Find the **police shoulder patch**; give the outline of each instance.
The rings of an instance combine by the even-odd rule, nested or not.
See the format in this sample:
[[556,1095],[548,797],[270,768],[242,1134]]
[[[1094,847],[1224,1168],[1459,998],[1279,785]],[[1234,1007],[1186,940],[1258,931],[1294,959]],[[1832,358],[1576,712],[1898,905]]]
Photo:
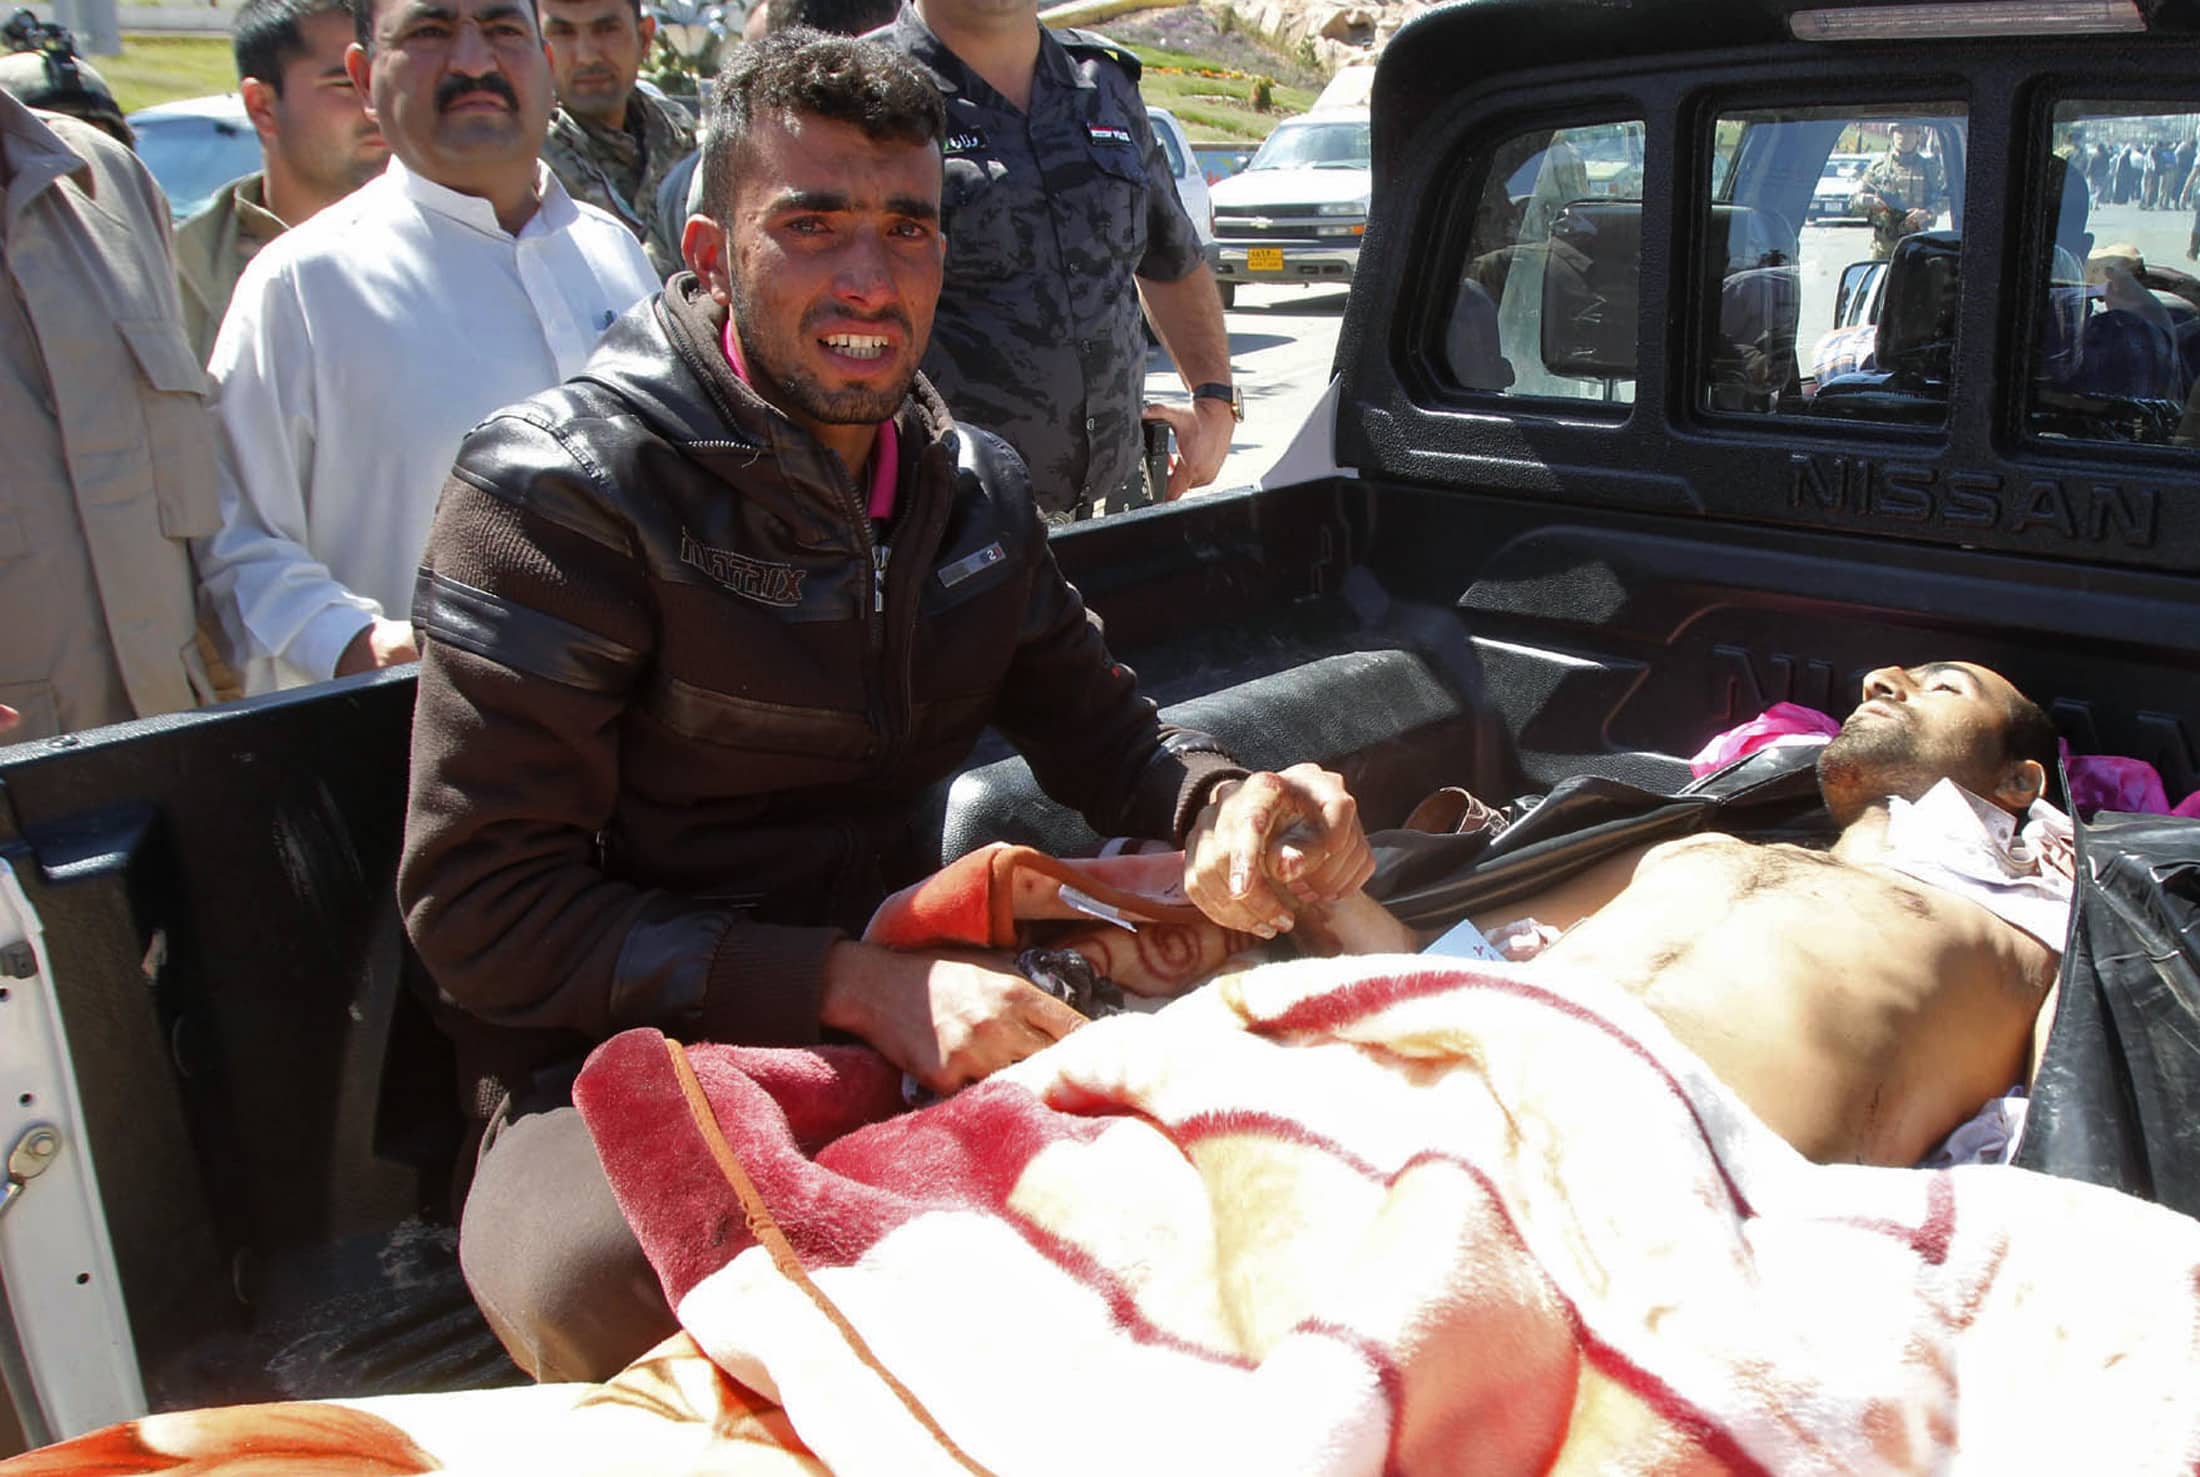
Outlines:
[[1120,67],[1134,83],[1139,80],[1143,69],[1140,59],[1126,48],[1099,33],[1073,28],[1060,28],[1051,32],[1062,46],[1076,56],[1104,59]]

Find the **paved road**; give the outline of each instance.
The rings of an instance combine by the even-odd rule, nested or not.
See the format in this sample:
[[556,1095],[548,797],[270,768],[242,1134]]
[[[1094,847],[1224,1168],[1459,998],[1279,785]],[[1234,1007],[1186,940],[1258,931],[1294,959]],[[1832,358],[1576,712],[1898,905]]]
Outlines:
[[2147,262],[2195,274],[2200,270],[2185,254],[2193,227],[2192,211],[2147,211],[2133,205],[2095,207],[2088,222],[2097,249],[2119,243],[2136,245]]
[[[1347,295],[1343,288],[1240,287],[1234,308],[1226,313],[1234,381],[1243,388],[1247,415],[1233,439],[1230,454],[1211,491],[1246,485],[1268,470],[1298,429],[1327,384]],[[1157,349],[1148,357],[1147,397],[1161,401],[1183,401],[1187,393],[1166,356]]]

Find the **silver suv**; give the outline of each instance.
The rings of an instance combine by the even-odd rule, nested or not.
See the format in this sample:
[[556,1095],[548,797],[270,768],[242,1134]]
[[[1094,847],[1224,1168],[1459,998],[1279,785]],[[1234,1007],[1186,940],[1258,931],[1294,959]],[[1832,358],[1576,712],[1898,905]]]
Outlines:
[[1243,171],[1212,186],[1217,276],[1224,283],[1348,284],[1353,276],[1366,227],[1371,181],[1368,111],[1362,107],[1310,113],[1278,125]]

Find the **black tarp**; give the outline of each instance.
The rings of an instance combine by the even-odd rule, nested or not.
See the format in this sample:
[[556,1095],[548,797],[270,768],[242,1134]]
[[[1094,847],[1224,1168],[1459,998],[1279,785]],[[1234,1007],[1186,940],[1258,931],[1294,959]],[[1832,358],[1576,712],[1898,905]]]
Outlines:
[[2078,828],[2079,887],[2048,1045],[2035,1080],[2017,1165],[2122,1189],[2189,1214],[2200,1214],[2200,819],[2103,813]]

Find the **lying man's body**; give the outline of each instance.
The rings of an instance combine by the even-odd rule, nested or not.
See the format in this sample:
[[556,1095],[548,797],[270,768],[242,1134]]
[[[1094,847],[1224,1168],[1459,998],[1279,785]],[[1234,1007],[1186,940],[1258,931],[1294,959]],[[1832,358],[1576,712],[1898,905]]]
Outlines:
[[[2052,880],[2014,884],[2025,903],[1995,909],[1903,870],[1916,848],[1890,843],[1891,796],[1915,803],[1948,778],[2020,823],[2042,792],[2056,747],[2049,721],[1998,674],[1963,663],[1873,672],[1860,705],[1819,759],[1820,786],[1841,834],[1829,852],[1707,833],[1622,853],[1524,906],[1538,923],[1566,930],[1526,966],[1532,974],[1605,979],[1637,995],[1771,1126],[1812,1159],[1912,1165],[1986,1100],[2026,1078],[2034,1027],[2057,973],[2062,936]],[[1330,909],[1329,924],[1351,952],[1417,950],[1425,941],[1361,893]],[[1474,921],[1486,930],[1518,918],[1519,906]],[[2022,917],[2041,937],[2001,915]]]

